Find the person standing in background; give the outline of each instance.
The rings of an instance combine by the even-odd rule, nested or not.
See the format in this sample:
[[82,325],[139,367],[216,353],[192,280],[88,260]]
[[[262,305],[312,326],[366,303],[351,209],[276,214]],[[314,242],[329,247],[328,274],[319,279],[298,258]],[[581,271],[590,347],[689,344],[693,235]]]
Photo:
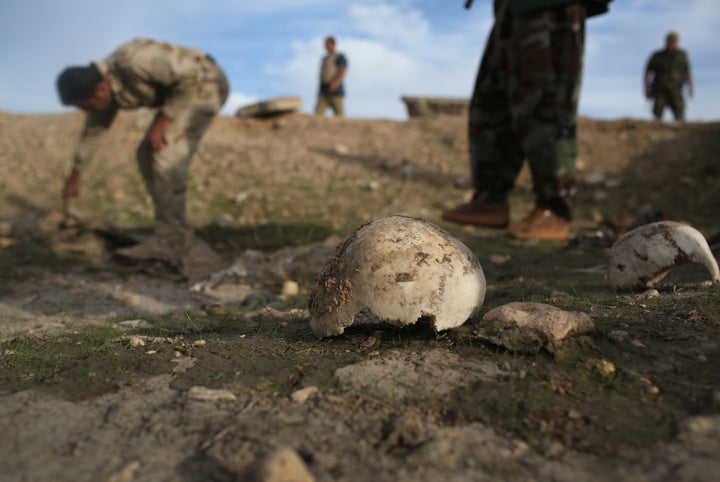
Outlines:
[[685,122],[685,104],[682,91],[683,85],[688,84],[688,95],[691,99],[694,94],[693,81],[687,53],[678,47],[679,37],[676,32],[669,32],[666,36],[666,44],[664,49],[653,52],[647,63],[643,78],[644,89],[646,98],[654,99],[652,111],[655,119],[661,121],[665,107],[669,107],[673,114],[676,121]]
[[336,42],[333,36],[329,36],[325,38],[324,43],[327,53],[322,59],[320,71],[320,84],[317,102],[315,110],[315,115],[323,115],[329,106],[337,117],[344,117],[344,96],[345,94],[343,80],[347,70],[348,63],[344,54],[336,51]]

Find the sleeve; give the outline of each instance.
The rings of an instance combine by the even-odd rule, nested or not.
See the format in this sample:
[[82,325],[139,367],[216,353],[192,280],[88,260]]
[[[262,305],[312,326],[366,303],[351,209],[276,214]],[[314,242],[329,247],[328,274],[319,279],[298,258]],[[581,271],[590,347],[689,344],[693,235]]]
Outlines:
[[138,76],[140,81],[146,82],[160,89],[162,93],[163,101],[160,112],[167,117],[172,119],[176,117],[178,112],[184,110],[192,103],[196,86],[201,74],[201,61],[205,54],[197,50],[183,48],[160,42],[151,42],[139,49],[135,54],[130,64],[133,74]]
[[646,73],[651,72],[656,72],[657,68],[657,54],[655,53],[653,54],[652,54],[648,61],[646,65],[645,71]]
[[116,106],[115,105],[103,112],[91,113],[87,115],[84,127],[77,144],[72,164],[73,168],[79,170],[93,157],[99,146],[106,135],[116,116],[118,110]]
[[339,54],[336,59],[335,63],[337,67],[347,67],[348,63],[346,58],[343,54]]

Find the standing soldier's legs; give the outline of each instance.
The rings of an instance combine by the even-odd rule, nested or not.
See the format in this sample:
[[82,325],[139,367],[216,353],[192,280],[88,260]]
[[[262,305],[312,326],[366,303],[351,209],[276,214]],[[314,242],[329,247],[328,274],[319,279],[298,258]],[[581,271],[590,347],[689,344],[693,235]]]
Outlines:
[[329,104],[335,115],[339,117],[344,117],[344,96],[340,95],[329,95]]
[[476,197],[484,197],[488,202],[507,203],[509,194],[514,187],[516,178],[524,162],[524,158],[519,139],[513,125],[508,96],[508,67],[507,62],[509,43],[508,33],[509,14],[506,6],[507,2],[495,2],[498,7],[496,23],[490,35],[478,72],[469,108],[468,136],[470,159],[471,177]]
[[556,241],[565,241],[569,236],[575,190],[576,114],[582,67],[584,36],[585,6],[571,5],[537,12],[514,19],[511,54],[509,62],[510,82],[509,94],[515,127],[522,140],[522,149],[528,160],[532,175],[536,206],[523,220],[510,229],[510,234],[516,238]]
[[509,222],[508,196],[514,185],[524,159],[519,140],[512,126],[512,120],[507,97],[507,25],[508,20],[506,0],[496,0],[495,5],[496,20],[488,39],[479,68],[469,107],[468,120],[468,134],[471,181],[474,189],[473,198],[468,202],[442,214],[444,219],[456,222],[491,227],[506,227]]
[[328,96],[322,93],[319,93],[318,96],[316,105],[315,110],[315,115],[324,115],[325,111],[326,111],[330,104],[328,100]]
[[678,91],[673,91],[668,97],[668,104],[673,114],[676,121],[684,122],[685,118],[685,104],[684,99],[682,93],[680,89],[676,90]]
[[662,121],[663,112],[666,106],[666,96],[664,92],[659,91],[655,94],[652,112],[655,119],[659,121]]

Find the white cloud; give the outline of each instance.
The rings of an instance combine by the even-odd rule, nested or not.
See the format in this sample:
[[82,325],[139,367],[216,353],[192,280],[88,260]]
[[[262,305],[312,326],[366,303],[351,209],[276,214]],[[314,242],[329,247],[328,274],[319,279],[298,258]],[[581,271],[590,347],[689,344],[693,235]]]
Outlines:
[[[322,37],[334,33],[350,61],[347,83],[347,109],[350,116],[405,118],[401,94],[469,97],[478,64],[492,20],[492,2],[477,2],[469,12],[462,8],[462,2],[437,2],[433,0],[352,0],[340,3],[334,0],[265,0],[261,2],[167,0],[145,1],[74,0],[71,9],[66,3],[53,0],[6,0],[0,8],[0,62],[4,67],[0,87],[0,109],[33,112],[60,111],[53,84],[55,77],[64,66],[100,58],[131,37],[143,35],[195,46],[212,52],[229,75],[234,93],[223,111],[230,114],[241,104],[280,95],[302,95],[306,112],[312,110],[316,95],[319,63],[323,54]],[[649,118],[641,90],[642,69],[651,51],[661,47],[665,33],[672,29],[680,32],[682,45],[689,52],[696,82],[697,99],[688,102],[689,120],[720,118],[718,51],[716,33],[720,28],[720,3],[716,0],[616,0],[607,15],[589,20],[584,77],[580,108],[583,115],[610,117],[635,116]],[[112,15],[98,14],[110,7]]]

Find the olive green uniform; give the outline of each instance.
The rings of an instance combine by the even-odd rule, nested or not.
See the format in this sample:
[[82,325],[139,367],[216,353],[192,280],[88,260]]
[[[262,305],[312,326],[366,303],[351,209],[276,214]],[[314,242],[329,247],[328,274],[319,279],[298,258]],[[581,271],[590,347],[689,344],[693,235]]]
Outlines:
[[685,120],[685,104],[682,92],[683,85],[689,79],[690,66],[687,54],[683,49],[670,50],[666,48],[653,53],[648,61],[645,71],[645,75],[652,74],[652,82],[650,90],[650,97],[654,99],[653,108],[653,116],[660,121],[665,108],[669,107],[673,113],[675,119],[681,121]]

